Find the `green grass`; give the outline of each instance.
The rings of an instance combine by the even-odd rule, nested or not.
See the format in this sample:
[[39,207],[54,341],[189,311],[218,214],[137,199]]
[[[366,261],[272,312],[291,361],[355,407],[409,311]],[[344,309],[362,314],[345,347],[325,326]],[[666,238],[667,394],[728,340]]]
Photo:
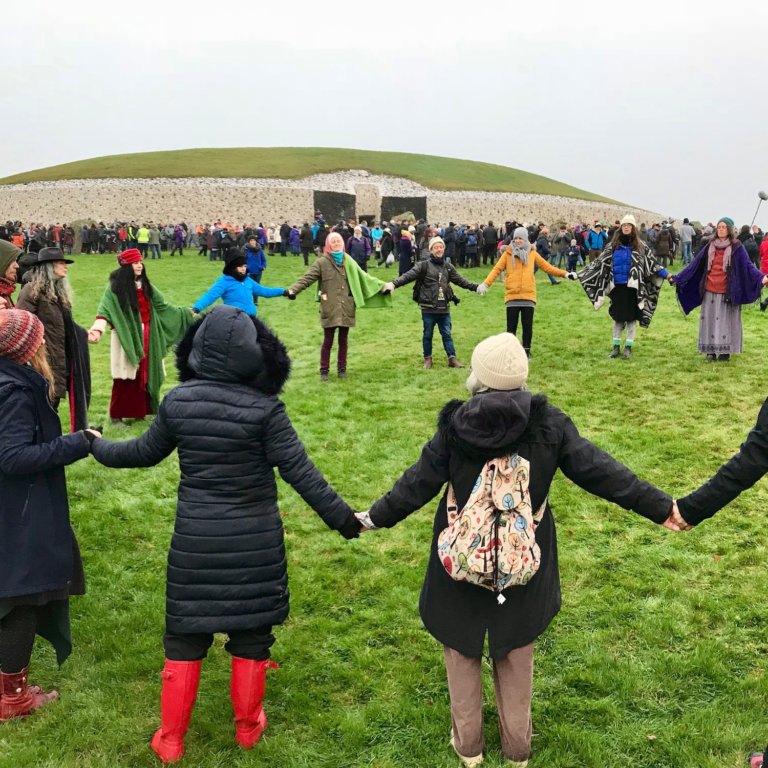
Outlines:
[[35,170],[0,179],[0,185],[72,179],[135,178],[167,177],[171,178],[202,177],[230,178],[239,177],[299,178],[312,174],[357,169],[407,178],[435,189],[531,193],[572,197],[593,201],[611,203],[615,201],[552,179],[509,167],[488,163],[418,154],[330,148],[300,147],[270,147],[266,148],[202,148],[116,155],[88,159]]
[[[531,767],[735,768],[768,738],[765,620],[768,568],[762,511],[768,501],[768,485],[760,483],[716,518],[688,534],[674,534],[583,492],[559,474],[549,495],[559,532],[564,609],[537,644],[533,710],[535,737]],[[208,768],[231,766],[427,768],[459,765],[448,747],[449,709],[441,649],[421,626],[416,605],[430,544],[435,501],[391,531],[380,531],[349,543],[328,530],[292,489],[280,484],[280,504],[286,527],[291,595],[291,618],[276,630],[275,658],[283,666],[270,674],[266,704],[270,722],[264,740],[248,754],[235,746],[228,693],[228,659],[218,639],[204,668],[184,765]],[[33,659],[34,681],[59,688],[63,699],[26,720],[0,727],[0,767],[156,766],[147,742],[158,722],[166,552],[173,523],[178,468],[175,455],[152,469],[114,471],[87,459],[67,470],[73,520],[84,558],[90,593],[71,600],[75,653],[59,671],[48,646],[39,640]],[[765,395],[766,316],[750,308],[744,312],[745,353],[729,364],[706,365],[696,351],[697,317],[683,318],[666,284],[652,327],[640,334],[632,360],[609,360],[611,325],[606,311],[594,312],[577,283],[551,286],[540,273],[530,385],[570,415],[583,433],[641,475],[678,496],[695,488],[735,451],[751,426]],[[349,380],[319,384],[317,370],[321,332],[309,290],[296,301],[264,300],[259,314],[277,330],[292,354],[295,369],[284,396],[292,420],[313,459],[354,507],[367,508],[418,456],[446,399],[465,396],[465,371],[446,369],[436,336],[436,369],[421,371],[421,320],[407,288],[396,293],[394,310],[362,311],[351,335]],[[505,328],[501,285],[482,298],[464,293],[453,318],[458,355],[467,363],[474,343]],[[189,304],[218,276],[220,266],[191,256],[148,263],[150,276],[170,300]],[[114,258],[87,255],[71,268],[78,322],[89,325]],[[92,422],[104,423],[109,395],[107,339],[93,350],[94,390]],[[490,678],[486,673],[487,766],[502,767]],[[299,258],[272,257],[264,282],[285,285],[303,271]],[[106,436],[119,440],[140,434],[142,425],[107,429]]]

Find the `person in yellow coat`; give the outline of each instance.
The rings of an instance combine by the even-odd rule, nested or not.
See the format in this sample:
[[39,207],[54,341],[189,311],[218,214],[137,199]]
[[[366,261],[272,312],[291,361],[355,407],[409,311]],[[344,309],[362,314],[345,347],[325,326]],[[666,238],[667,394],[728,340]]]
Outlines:
[[533,329],[533,321],[536,302],[536,295],[535,269],[539,268],[551,275],[576,280],[576,273],[563,270],[552,265],[538,253],[528,239],[528,232],[523,226],[514,230],[512,242],[503,250],[497,262],[478,289],[479,294],[484,295],[501,273],[505,272],[506,331],[516,336],[518,324],[522,317],[522,344],[526,353],[530,357]]

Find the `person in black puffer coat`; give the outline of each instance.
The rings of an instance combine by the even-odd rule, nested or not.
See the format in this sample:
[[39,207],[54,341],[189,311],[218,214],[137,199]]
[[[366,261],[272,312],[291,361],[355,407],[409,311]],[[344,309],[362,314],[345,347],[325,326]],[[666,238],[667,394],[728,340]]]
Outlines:
[[[526,766],[530,754],[533,645],[561,608],[561,598],[554,516],[547,500],[553,478],[558,469],[581,488],[674,530],[681,530],[672,519],[672,498],[638,477],[625,466],[580,435],[570,418],[540,395],[533,395],[525,389],[529,360],[515,335],[504,333],[483,340],[473,351],[467,387],[472,396],[468,401],[449,401],[440,414],[437,432],[424,447],[420,459],[403,474],[391,490],[358,516],[368,529],[393,526],[428,503],[449,483],[455,493],[455,507],[444,492],[435,516],[429,562],[418,606],[426,629],[444,648],[453,725],[451,743],[465,765],[480,765],[483,748],[483,703],[481,675],[485,638],[493,665],[502,749],[511,766]],[[454,518],[476,490],[486,461],[512,455],[520,468],[515,480],[530,512],[536,510],[532,527],[540,565],[528,582],[492,591],[466,581],[456,580],[464,566],[452,571],[438,551],[439,536],[448,526],[449,509]],[[493,552],[493,543],[478,536],[471,544],[479,552]],[[525,531],[528,526],[521,514],[512,521],[515,531]],[[498,531],[510,527],[510,518],[497,520],[496,536],[510,537]],[[457,526],[457,540],[471,532],[470,524]],[[525,552],[526,546],[518,536],[515,551]]]
[[166,604],[165,663],[161,704],[161,727],[152,739],[152,748],[165,763],[179,760],[184,752],[183,740],[195,701],[202,662],[216,632],[230,635],[225,647],[232,655],[231,692],[238,743],[248,749],[258,741],[266,724],[262,703],[272,642],[272,628],[288,617],[289,598],[283,528],[278,506],[274,467],[328,525],[348,539],[358,537],[361,528],[352,510],[337,494],[309,458],[277,396],[288,377],[291,363],[284,346],[263,323],[234,307],[219,305],[189,329],[176,352],[181,383],[166,395],[149,430],[140,438],[120,443],[95,439],[92,450],[96,460],[109,467],[138,467],[155,465],[177,448],[181,473],[175,527],[168,559]]

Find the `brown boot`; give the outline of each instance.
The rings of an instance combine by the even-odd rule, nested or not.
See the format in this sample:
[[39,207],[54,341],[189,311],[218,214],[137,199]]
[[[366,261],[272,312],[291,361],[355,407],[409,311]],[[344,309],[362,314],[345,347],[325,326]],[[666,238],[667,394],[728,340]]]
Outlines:
[[426,369],[432,369],[433,365],[433,360],[431,356],[428,356],[424,358],[423,368]]
[[36,686],[29,686],[27,682],[28,667],[17,673],[10,674],[0,673],[0,722],[13,718],[26,716],[50,702],[59,698],[59,694],[55,691],[45,692]]
[[462,368],[465,366],[454,356],[448,357],[448,368]]

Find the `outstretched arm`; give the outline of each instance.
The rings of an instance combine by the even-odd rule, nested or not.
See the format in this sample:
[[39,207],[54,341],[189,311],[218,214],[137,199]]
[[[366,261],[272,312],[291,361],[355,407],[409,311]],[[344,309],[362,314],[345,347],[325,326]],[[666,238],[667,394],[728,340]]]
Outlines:
[[564,474],[582,488],[595,495],[617,504],[625,509],[630,509],[654,522],[661,524],[669,517],[672,507],[672,498],[649,483],[641,480],[629,469],[611,456],[580,435],[572,421],[566,417],[566,423],[560,448],[559,465]]
[[307,504],[315,510],[328,527],[338,531],[346,538],[354,538],[358,535],[361,527],[352,510],[330,485],[308,456],[286,413],[284,403],[277,401],[265,432],[265,444],[267,459],[270,465],[277,468],[282,478],[298,492]]
[[710,517],[733,500],[743,491],[753,486],[768,470],[768,399],[761,408],[756,424],[750,432],[738,453],[719,469],[717,473],[699,488],[677,502],[680,513],[688,523],[695,525]]
[[104,466],[118,468],[154,466],[170,454],[176,446],[176,441],[174,436],[167,427],[163,404],[161,404],[159,411],[149,428],[143,435],[136,439],[120,442],[115,442],[101,438],[94,439],[91,450],[94,456]]
[[436,496],[449,479],[449,456],[444,440],[438,432],[424,447],[419,460],[404,472],[390,491],[373,504],[369,511],[370,517],[375,526],[390,528],[426,504]]

